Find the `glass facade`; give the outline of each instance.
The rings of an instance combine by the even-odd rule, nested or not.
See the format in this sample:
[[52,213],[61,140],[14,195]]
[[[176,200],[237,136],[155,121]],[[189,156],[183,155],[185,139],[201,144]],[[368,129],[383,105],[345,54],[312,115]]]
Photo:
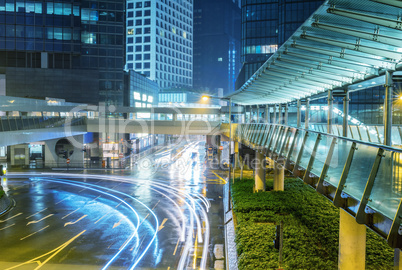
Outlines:
[[193,43],[193,0],[171,1],[173,0],[152,0],[148,1],[138,0],[127,0],[127,48],[126,69],[130,70],[134,70],[147,76],[148,78],[157,82],[161,88],[168,88],[186,86],[192,86]]
[[246,0],[242,2],[242,37],[241,60],[243,64],[242,70],[236,82],[236,89],[240,88],[260,67],[290,36],[296,29],[325,1],[319,0],[304,1],[302,0]]
[[14,68],[74,69],[98,70],[98,88],[99,100],[111,104],[123,104],[123,73],[125,53],[123,41],[125,29],[124,18],[125,1],[121,0],[106,1],[46,1],[0,0],[0,66]]
[[158,104],[158,97],[159,87],[157,83],[148,79],[144,76],[132,70],[128,72],[127,77],[128,81],[127,86],[129,89],[128,94],[129,92],[129,99],[128,97],[130,107],[145,108],[153,107],[154,105]]

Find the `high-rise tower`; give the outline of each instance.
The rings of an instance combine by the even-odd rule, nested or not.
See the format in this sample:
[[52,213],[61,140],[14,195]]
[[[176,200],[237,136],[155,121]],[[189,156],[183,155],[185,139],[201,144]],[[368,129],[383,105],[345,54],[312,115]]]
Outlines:
[[157,82],[162,89],[181,87],[192,87],[193,53],[193,0],[127,0],[127,49],[126,68],[144,74],[148,78]]

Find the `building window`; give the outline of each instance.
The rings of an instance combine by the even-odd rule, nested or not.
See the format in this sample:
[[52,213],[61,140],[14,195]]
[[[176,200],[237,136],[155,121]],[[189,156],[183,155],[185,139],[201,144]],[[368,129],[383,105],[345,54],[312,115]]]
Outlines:
[[134,99],[137,100],[141,100],[141,96],[139,92],[134,92]]
[[134,33],[134,29],[130,28],[132,29],[127,29],[127,35],[133,35]]
[[135,66],[136,69],[141,69],[142,68],[142,64],[140,63],[136,63]]
[[135,7],[138,8],[142,8],[142,2],[137,2]]

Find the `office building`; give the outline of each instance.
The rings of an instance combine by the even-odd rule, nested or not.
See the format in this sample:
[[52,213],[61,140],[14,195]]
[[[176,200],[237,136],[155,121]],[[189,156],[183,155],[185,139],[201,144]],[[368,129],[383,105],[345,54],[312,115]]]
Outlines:
[[121,0],[83,1],[72,0],[59,2],[54,1],[4,1],[0,2],[0,74],[5,75],[5,95],[21,97],[42,98],[48,97],[61,98],[71,102],[95,103],[102,102],[108,104],[123,105],[124,77],[123,71],[125,55],[124,40],[125,25],[124,20],[125,1]]
[[168,0],[153,0],[149,1],[137,0],[127,0],[127,48],[126,69],[135,71],[145,75],[148,78],[157,82],[159,86],[163,89],[183,87],[192,87],[193,53],[193,0],[182,0],[178,1]]
[[194,84],[193,86],[195,90],[217,95],[218,89],[222,89],[225,95],[234,90],[234,84],[241,66],[240,63],[241,15],[240,2],[232,0],[194,0],[194,74],[193,78]]
[[324,1],[320,0],[310,0],[306,1],[298,0],[262,0],[258,1],[252,0],[243,0],[241,9],[242,11],[242,22],[241,55],[242,69],[236,81],[236,89],[239,89],[261,66],[290,36]]

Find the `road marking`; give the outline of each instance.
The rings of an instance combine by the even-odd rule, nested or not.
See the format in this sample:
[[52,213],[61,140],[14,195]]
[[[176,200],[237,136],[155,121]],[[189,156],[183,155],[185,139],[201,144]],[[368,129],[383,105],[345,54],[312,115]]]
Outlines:
[[158,228],[158,232],[164,228],[164,224],[167,222],[168,218],[165,218],[162,222],[160,226]]
[[3,223],[16,217],[24,213],[21,212],[9,218],[4,220],[0,220],[0,223]]
[[53,216],[53,214],[49,214],[48,216],[42,218],[42,219],[35,221],[31,221],[26,224],[27,227],[29,224],[34,224],[39,222],[52,216]]
[[[35,270],[39,269],[49,261],[61,251],[76,239],[83,234],[86,230],[85,230],[83,231],[72,238],[66,242],[55,249],[38,257],[35,258],[20,264],[6,269],[4,270],[9,270],[14,269],[20,267],[24,265],[35,263],[39,265],[35,268]],[[38,259],[40,259],[43,257],[50,255],[51,253],[52,255],[42,262]]]
[[178,246],[180,241],[180,238],[179,238],[176,245],[173,255],[174,257],[177,251]]
[[100,194],[99,196],[88,202],[92,202],[96,200],[100,197],[102,196]]
[[95,225],[97,223],[102,219],[110,213],[107,213],[105,214],[94,223]]
[[30,217],[35,216],[35,215],[44,211],[48,209],[49,208],[44,208],[43,210],[36,212],[36,213],[29,216],[24,219],[29,219]]
[[116,223],[114,223],[113,228],[113,229],[121,225],[121,221],[127,217],[124,217],[121,219]]
[[12,224],[3,228],[0,229],[0,231],[6,229],[15,225],[15,224],[16,223]]
[[48,226],[44,227],[41,229],[22,238],[20,238],[21,241],[33,235],[34,235],[39,232],[49,227],[51,225],[46,225]]
[[213,171],[211,172],[215,175],[225,184],[228,182],[216,173]]
[[123,202],[123,201],[119,203],[115,208],[118,208]]
[[83,216],[79,218],[79,219],[74,222],[69,222],[65,223],[64,227],[66,227],[68,225],[74,225],[75,224],[86,217],[87,217],[87,215],[83,215]]
[[67,217],[80,209],[81,208],[77,208],[77,209],[73,211],[61,218],[62,219],[66,218]]
[[60,201],[56,203],[56,205],[72,197],[73,196],[69,196]]
[[161,200],[159,200],[152,209],[153,210],[154,210]]

